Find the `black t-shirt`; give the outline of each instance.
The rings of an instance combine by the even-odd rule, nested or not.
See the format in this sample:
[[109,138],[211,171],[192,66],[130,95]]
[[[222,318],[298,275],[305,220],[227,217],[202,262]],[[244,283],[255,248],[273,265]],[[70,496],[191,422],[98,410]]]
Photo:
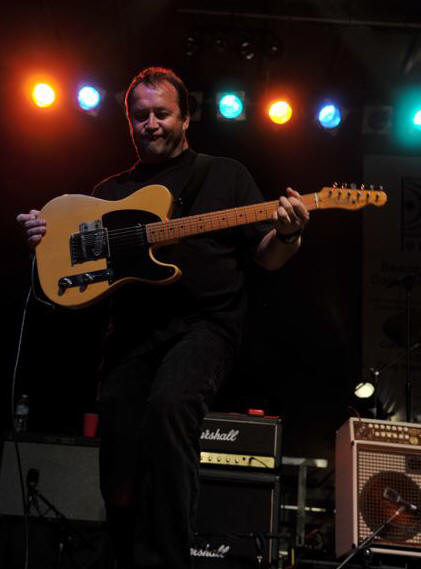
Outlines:
[[[112,327],[115,345],[124,346],[124,350],[134,350],[166,340],[186,330],[192,323],[205,322],[214,326],[235,345],[239,343],[246,303],[244,284],[246,266],[251,259],[260,240],[271,228],[271,222],[260,222],[185,238],[177,244],[160,248],[154,253],[157,259],[177,265],[182,271],[182,277],[176,282],[166,285],[155,285],[140,283],[125,285],[114,293],[112,299]],[[188,212],[176,206],[172,216],[191,215],[257,203],[264,200],[253,179],[245,167],[235,160],[219,157],[212,157],[209,168]],[[186,185],[195,166],[197,154],[189,148],[175,158],[158,165],[146,165],[138,162],[133,168],[103,181],[94,190],[94,196],[108,200],[123,199],[140,188],[153,184],[165,185],[176,199]]]

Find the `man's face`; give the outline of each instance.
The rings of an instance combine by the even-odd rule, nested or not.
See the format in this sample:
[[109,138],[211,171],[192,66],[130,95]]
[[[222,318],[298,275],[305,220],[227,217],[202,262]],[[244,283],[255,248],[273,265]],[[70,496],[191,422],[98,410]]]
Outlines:
[[189,123],[189,117],[182,119],[178,101],[178,93],[172,84],[165,80],[153,86],[148,86],[141,83],[135,87],[131,95],[129,118],[132,138],[141,161],[145,163],[158,163],[173,158],[182,152],[188,146],[185,136]]

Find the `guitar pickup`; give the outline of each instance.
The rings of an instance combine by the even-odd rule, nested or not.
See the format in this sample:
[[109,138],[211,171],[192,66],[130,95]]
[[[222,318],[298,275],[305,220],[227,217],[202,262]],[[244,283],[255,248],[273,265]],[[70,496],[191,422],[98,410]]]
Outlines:
[[111,269],[104,269],[106,270],[95,271],[62,277],[58,282],[58,295],[62,296],[68,288],[80,287],[79,288],[82,293],[90,284],[107,281],[112,284],[113,278],[113,273]]
[[96,260],[101,258],[105,258],[109,256],[109,251],[108,234],[106,229],[102,227],[102,222],[98,220],[93,222],[83,223],[79,226],[80,232],[72,234],[70,238],[70,252],[72,265],[86,262],[92,260]]

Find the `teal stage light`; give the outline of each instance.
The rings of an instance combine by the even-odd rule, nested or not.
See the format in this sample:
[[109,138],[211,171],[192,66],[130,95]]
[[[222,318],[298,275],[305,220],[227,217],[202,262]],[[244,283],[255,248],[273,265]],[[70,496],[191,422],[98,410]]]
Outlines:
[[318,114],[318,120],[320,124],[323,128],[330,129],[336,128],[341,122],[341,114],[340,109],[335,105],[330,103],[323,106],[320,110]]
[[244,120],[245,116],[244,107],[244,93],[240,92],[225,92],[223,93],[218,93],[217,98],[218,118],[221,118],[229,120]]
[[101,101],[101,95],[98,89],[92,86],[85,85],[78,89],[77,97],[78,103],[81,109],[85,111],[91,111],[97,108]]
[[421,130],[421,110],[418,110],[415,114],[413,120],[414,126],[419,130]]
[[397,97],[395,104],[395,116],[393,133],[397,142],[403,147],[420,149],[421,145],[421,88],[412,86],[401,89]]

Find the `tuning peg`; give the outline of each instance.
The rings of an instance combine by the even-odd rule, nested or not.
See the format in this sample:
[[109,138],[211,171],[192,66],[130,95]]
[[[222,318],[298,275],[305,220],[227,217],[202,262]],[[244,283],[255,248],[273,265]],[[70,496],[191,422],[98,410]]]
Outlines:
[[380,192],[381,190],[382,192],[384,188],[381,184],[379,187]]
[[361,184],[360,189],[363,190],[365,189],[365,184]]
[[357,185],[355,183],[351,183],[350,186],[351,189],[356,189],[357,187]]
[[337,188],[338,187],[338,183],[336,182],[335,181],[332,185],[333,188]]
[[368,187],[370,187],[370,190],[374,190],[375,188],[373,184],[372,184]]

